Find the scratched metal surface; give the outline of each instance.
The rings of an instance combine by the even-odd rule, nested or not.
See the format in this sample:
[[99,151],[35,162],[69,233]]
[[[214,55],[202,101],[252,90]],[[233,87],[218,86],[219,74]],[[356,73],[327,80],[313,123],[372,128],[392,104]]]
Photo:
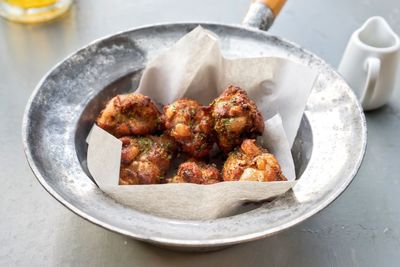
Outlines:
[[200,221],[176,220],[151,216],[117,203],[101,191],[89,178],[82,167],[86,161],[85,140],[95,119],[105,102],[116,94],[130,91],[138,86],[141,71],[146,64],[169,47],[181,37],[199,24],[176,23],[140,28],[107,37],[82,49],[55,67],[42,79],[29,100],[22,125],[22,130],[24,149],[31,168],[42,184],[55,198],[79,215],[108,229],[136,238],[158,244],[188,250],[202,250],[255,240],[284,230],[308,218],[330,204],[348,185],[358,170],[365,151],[366,141],[365,119],[352,91],[342,78],[321,60],[303,49],[259,30],[246,30],[239,26],[227,26],[203,23],[202,26],[219,36],[221,51],[227,58],[272,55],[290,59],[318,70],[318,75],[307,103],[304,119],[292,150],[296,167],[305,171],[296,174],[299,180],[290,192],[272,202],[266,203],[250,211],[211,220]]
[[[192,20],[218,21],[228,23],[239,23],[246,10],[248,1],[241,0],[233,4],[231,0],[217,1],[133,1],[129,4],[125,1],[80,1],[64,19],[52,24],[37,26],[24,26],[0,22],[0,77],[1,155],[0,168],[1,172],[0,233],[0,266],[53,266],[58,265],[83,266],[121,266],[132,265],[209,266],[214,264],[221,266],[256,266],[269,264],[274,266],[397,266],[399,259],[400,233],[399,192],[399,147],[398,138],[400,131],[400,93],[397,87],[393,101],[383,109],[367,114],[369,142],[366,157],[359,173],[349,188],[334,204],[309,220],[285,232],[269,238],[209,254],[182,254],[153,247],[104,230],[81,219],[64,208],[50,197],[34,179],[24,158],[20,138],[20,126],[24,107],[33,87],[47,70],[66,55],[96,38],[134,26],[163,21]],[[395,1],[316,1],[292,1],[288,3],[281,16],[271,30],[273,34],[281,35],[302,45],[336,67],[350,33],[368,17],[377,14],[385,16],[393,26],[396,32],[400,33],[400,9]]]

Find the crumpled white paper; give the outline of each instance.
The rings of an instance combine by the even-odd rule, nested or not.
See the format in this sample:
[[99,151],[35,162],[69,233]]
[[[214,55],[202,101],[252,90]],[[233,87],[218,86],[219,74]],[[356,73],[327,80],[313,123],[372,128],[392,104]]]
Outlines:
[[231,215],[244,202],[258,201],[268,199],[284,193],[295,184],[295,169],[290,149],[296,136],[309,94],[317,74],[315,70],[282,58],[271,57],[227,59],[222,56],[219,48],[218,39],[215,35],[199,26],[181,39],[168,50],[146,66],[137,91],[162,104],[168,104],[182,97],[195,99],[206,106],[229,85],[239,86],[247,91],[250,97],[255,101],[265,120],[265,133],[257,140],[278,158],[283,173],[287,178],[288,182],[226,182],[210,185],[181,184],[141,185],[118,186],[119,167],[121,144],[117,139],[95,125],[87,139],[88,145],[88,169],[100,188],[107,194],[119,202],[140,211],[163,217],[192,220],[197,219],[211,219]]

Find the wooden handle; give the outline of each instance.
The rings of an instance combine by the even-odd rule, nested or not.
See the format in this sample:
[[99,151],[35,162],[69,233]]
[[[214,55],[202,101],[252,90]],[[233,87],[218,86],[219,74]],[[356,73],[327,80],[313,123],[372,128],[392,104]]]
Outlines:
[[270,8],[272,12],[273,12],[275,16],[277,16],[282,8],[286,2],[286,0],[257,0],[254,2],[258,2],[263,4]]
[[273,23],[282,8],[286,2],[286,0],[253,0],[253,3],[251,4],[247,13],[243,20],[242,25],[248,27],[257,28],[265,31],[269,29]]

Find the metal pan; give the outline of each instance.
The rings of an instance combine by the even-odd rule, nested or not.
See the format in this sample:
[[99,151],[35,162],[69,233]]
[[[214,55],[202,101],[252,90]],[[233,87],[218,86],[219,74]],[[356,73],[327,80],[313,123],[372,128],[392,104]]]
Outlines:
[[[48,72],[35,89],[27,105],[23,122],[23,142],[27,159],[38,180],[50,194],[75,213],[92,222],[105,228],[140,240],[171,247],[193,250],[204,250],[254,240],[277,233],[301,222],[324,208],[343,192],[355,176],[364,155],[366,143],[366,125],[362,110],[350,88],[337,72],[315,55],[293,43],[250,26],[268,28],[277,13],[277,7],[269,8],[258,2],[252,5],[245,20],[247,27],[208,23],[182,23],[151,25],[123,32],[97,40],[68,57]],[[90,179],[85,166],[86,151],[85,138],[104,102],[112,96],[136,88],[142,71],[146,64],[199,24],[220,36],[222,53],[228,57],[246,57],[274,55],[287,58],[318,70],[320,74],[314,86],[292,151],[294,156],[299,181],[292,191],[274,201],[260,204],[254,208],[233,216],[213,220],[199,221],[180,221],[144,214],[119,204],[104,194]],[[293,81],[294,89],[297,81]]]

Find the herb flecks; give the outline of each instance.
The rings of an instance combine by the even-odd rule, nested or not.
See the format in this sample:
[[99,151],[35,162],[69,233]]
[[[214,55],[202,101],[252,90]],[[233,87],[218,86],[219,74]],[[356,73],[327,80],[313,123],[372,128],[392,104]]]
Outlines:
[[138,143],[140,147],[142,152],[144,153],[148,151],[149,149],[150,151],[151,146],[153,145],[153,141],[150,138],[142,137],[138,139]]
[[223,125],[226,126],[228,126],[233,123],[234,119],[235,118],[224,118],[221,120]]

